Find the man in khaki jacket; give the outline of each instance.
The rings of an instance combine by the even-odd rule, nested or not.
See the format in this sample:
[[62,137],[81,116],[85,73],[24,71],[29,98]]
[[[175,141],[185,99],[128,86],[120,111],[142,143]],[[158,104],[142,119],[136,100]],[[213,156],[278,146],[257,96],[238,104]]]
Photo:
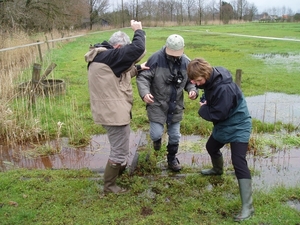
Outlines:
[[114,33],[109,40],[95,45],[89,52],[85,54],[85,59],[88,64],[88,75],[90,99],[92,115],[95,123],[100,124],[106,129],[111,148],[109,157],[104,174],[104,193],[119,193],[127,191],[116,185],[116,180],[119,174],[125,170],[129,153],[130,124],[131,116],[131,111],[133,103],[133,94],[131,82],[131,78],[137,75],[138,70],[144,68],[144,65],[134,66],[145,54],[145,32],[143,31],[141,22],[131,20],[131,27],[134,32],[134,36],[131,42],[127,33],[119,31]]

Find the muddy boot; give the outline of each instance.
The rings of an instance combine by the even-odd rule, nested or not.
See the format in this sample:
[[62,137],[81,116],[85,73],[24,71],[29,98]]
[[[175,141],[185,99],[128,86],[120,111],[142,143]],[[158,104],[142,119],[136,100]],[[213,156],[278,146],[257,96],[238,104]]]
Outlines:
[[104,174],[104,192],[105,194],[110,193],[125,193],[127,190],[120,187],[116,185],[116,180],[119,174],[119,173],[121,166],[120,164],[112,163],[109,159],[108,162],[107,162]]
[[156,141],[153,141],[153,147],[155,151],[159,151],[161,148],[161,138]]
[[240,213],[234,217],[234,221],[237,222],[242,221],[248,219],[254,214],[254,210],[252,200],[252,183],[251,179],[238,179],[238,181],[240,193],[242,204],[242,209]]
[[212,163],[213,167],[212,169],[207,169],[201,170],[201,174],[206,175],[222,175],[223,173],[223,164],[224,164],[223,160],[223,156],[220,157],[216,159],[215,158],[211,158]]
[[176,154],[178,151],[179,144],[172,145],[168,144],[167,148],[168,154],[167,153],[168,168],[174,172],[179,172],[181,170],[181,166],[179,161],[176,157]]

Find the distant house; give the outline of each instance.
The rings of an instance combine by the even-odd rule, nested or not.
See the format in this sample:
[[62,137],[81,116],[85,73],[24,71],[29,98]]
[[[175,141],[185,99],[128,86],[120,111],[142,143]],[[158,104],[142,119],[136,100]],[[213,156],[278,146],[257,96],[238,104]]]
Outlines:
[[266,13],[262,13],[264,14],[258,15],[258,18],[259,22],[277,22],[281,19],[276,15],[269,15]]
[[100,18],[100,24],[103,26],[109,26],[109,21],[106,20],[102,18]]
[[289,19],[289,15],[282,15],[282,21],[288,21]]

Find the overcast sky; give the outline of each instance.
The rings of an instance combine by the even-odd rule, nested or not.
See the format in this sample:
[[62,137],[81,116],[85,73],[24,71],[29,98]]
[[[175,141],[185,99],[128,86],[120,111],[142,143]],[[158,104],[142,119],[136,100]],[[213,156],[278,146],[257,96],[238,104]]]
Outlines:
[[249,3],[251,3],[255,4],[258,9],[259,12],[262,12],[266,10],[275,7],[275,8],[279,8],[281,9],[284,5],[286,9],[290,8],[294,13],[300,13],[300,1],[298,0],[248,0]]
[[[255,5],[258,9],[259,13],[261,13],[268,10],[268,9],[272,9],[273,7],[282,9],[283,5],[284,7],[285,5],[286,9],[290,9],[294,12],[292,13],[300,13],[300,0],[247,0],[248,3],[254,3]],[[117,7],[119,5],[120,7],[121,3],[121,0],[109,0],[110,4],[112,9]],[[205,0],[203,1],[206,5],[207,4],[212,1],[210,0]],[[233,1],[231,0],[221,0],[230,3]],[[124,0],[124,4],[126,2],[132,1],[133,0]],[[217,2],[218,2],[218,0],[214,0]],[[141,1],[143,0],[139,0]]]

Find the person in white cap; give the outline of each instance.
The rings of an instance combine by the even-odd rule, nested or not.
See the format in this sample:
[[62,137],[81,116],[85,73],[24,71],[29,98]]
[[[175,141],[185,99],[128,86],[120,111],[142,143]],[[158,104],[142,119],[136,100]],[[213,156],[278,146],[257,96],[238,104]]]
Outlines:
[[175,172],[179,172],[181,168],[180,162],[176,156],[178,149],[181,135],[180,130],[180,123],[183,117],[184,105],[184,97],[183,90],[187,91],[190,99],[195,100],[198,96],[198,90],[195,85],[190,82],[187,75],[187,66],[190,61],[188,57],[184,53],[184,41],[183,37],[177,34],[172,34],[167,38],[165,46],[161,49],[153,54],[147,61],[146,66],[150,67],[150,70],[144,70],[140,72],[136,79],[139,94],[143,101],[146,103],[147,115],[150,122],[150,137],[153,142],[153,146],[155,150],[161,150],[162,136],[164,132],[164,127],[166,124],[168,137],[167,150],[167,156],[168,168]]

